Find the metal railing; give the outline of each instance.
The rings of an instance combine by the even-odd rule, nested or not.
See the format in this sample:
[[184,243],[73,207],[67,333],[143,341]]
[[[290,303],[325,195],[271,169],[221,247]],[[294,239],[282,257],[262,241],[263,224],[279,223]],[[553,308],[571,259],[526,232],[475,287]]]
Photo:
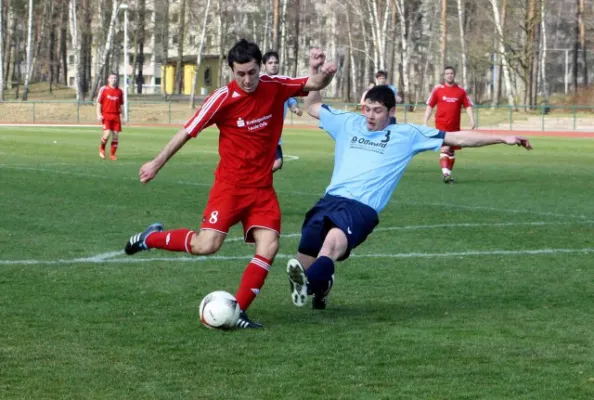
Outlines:
[[[503,105],[495,107],[484,105],[474,105],[473,109],[476,128],[483,128],[517,130],[548,131],[594,131],[594,106],[553,106],[549,105],[531,106],[522,105],[514,107]],[[90,102],[62,101],[44,101],[36,100],[27,102],[17,101],[8,101],[0,102],[0,123],[7,124],[45,123],[60,124],[97,124],[95,103]],[[140,101],[130,101],[129,106],[129,123],[139,125],[184,124],[196,111],[189,108],[188,102]],[[426,105],[399,104],[395,109],[398,122],[422,124]],[[285,124],[296,125],[317,125],[316,121],[306,115],[299,117],[289,112]],[[329,100],[328,103],[335,108],[347,111],[360,112],[360,105]],[[469,127],[469,119],[463,110],[462,115],[462,129]],[[428,123],[432,124],[434,115]]]

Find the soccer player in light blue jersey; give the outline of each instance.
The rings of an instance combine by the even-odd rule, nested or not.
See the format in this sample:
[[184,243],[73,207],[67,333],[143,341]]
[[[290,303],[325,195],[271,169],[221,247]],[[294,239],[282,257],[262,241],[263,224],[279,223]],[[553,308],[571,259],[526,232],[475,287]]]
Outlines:
[[[263,59],[264,73],[271,76],[278,75],[279,71],[279,54],[275,51],[270,51],[264,54]],[[297,100],[293,98],[289,98],[284,104],[284,118],[286,118],[288,108],[295,114],[301,117],[303,113],[299,107]],[[278,144],[276,151],[276,157],[272,169],[273,173],[282,168],[283,163],[282,138]]]
[[420,125],[395,123],[395,93],[384,84],[370,89],[365,98],[365,114],[339,111],[323,103],[319,92],[310,92],[305,101],[307,112],[320,121],[319,126],[327,132],[336,143],[334,169],[330,183],[324,195],[305,216],[297,257],[288,261],[287,271],[291,285],[291,296],[295,305],[302,306],[306,303],[308,295],[312,295],[312,305],[314,309],[325,309],[329,293],[334,281],[335,262],[347,259],[353,249],[363,243],[379,222],[379,214],[385,207],[413,156],[427,150],[439,151],[442,145],[469,147],[478,147],[496,144],[517,145],[529,150],[533,148],[525,137],[486,134],[470,131],[446,132]]

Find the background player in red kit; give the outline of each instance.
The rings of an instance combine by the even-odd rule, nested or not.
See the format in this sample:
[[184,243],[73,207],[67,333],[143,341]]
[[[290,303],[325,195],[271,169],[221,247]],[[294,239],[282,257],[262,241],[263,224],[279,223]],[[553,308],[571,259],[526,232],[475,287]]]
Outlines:
[[[471,129],[475,129],[475,123],[472,108],[472,104],[465,90],[459,86],[455,81],[455,69],[449,66],[444,69],[444,83],[435,87],[427,101],[427,106],[424,118],[424,124],[427,125],[433,109],[437,104],[437,109],[435,117],[435,127],[439,130],[446,132],[455,132],[460,131],[461,107],[465,108],[471,124]],[[440,159],[444,183],[453,183],[452,172],[455,161],[455,150],[461,149],[461,147],[451,146],[442,146],[441,150]]]
[[240,39],[228,53],[228,62],[235,79],[209,96],[201,108],[170,141],[156,158],[141,167],[139,174],[141,183],[148,183],[175,153],[188,141],[209,125],[216,124],[220,131],[219,142],[220,161],[215,173],[215,179],[202,219],[201,231],[197,232],[187,229],[164,230],[161,224],[152,224],[145,231],[132,236],[126,245],[125,252],[130,255],[142,250],[153,248],[185,252],[196,255],[209,255],[219,250],[231,226],[242,222],[246,242],[255,242],[256,254],[246,268],[235,296],[242,311],[237,326],[241,328],[257,328],[263,325],[249,320],[245,312],[261,289],[279,247],[280,224],[281,216],[279,204],[274,190],[271,166],[274,160],[283,125],[284,102],[291,96],[305,96],[308,91],[320,90],[329,84],[336,71],[336,65],[332,63],[324,64],[325,56],[321,50],[313,48],[310,54],[310,77],[292,78],[281,76],[260,76],[262,53],[256,44]]
[[120,116],[123,111],[122,108],[124,104],[123,93],[121,89],[117,87],[117,74],[111,73],[108,78],[108,84],[100,88],[97,100],[97,119],[103,123],[103,132],[99,152],[100,158],[105,159],[105,148],[108,140],[111,134],[111,146],[110,159],[115,161],[117,158],[115,154],[117,150],[119,132],[121,132],[121,120]]

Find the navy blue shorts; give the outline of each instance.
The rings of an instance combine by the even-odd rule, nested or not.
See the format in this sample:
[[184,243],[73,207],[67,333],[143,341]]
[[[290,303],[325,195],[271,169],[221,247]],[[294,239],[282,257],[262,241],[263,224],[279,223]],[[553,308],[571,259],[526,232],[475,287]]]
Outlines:
[[313,257],[317,257],[329,230],[335,227],[343,231],[347,237],[348,243],[347,253],[339,259],[339,262],[348,258],[352,250],[365,241],[368,235],[372,232],[379,222],[377,212],[372,208],[358,201],[327,194],[315,204],[313,208],[307,212],[302,228],[301,239],[298,250],[301,253]]
[[276,152],[275,160],[276,160],[280,159],[282,162],[283,158],[283,154],[281,144],[277,145]]

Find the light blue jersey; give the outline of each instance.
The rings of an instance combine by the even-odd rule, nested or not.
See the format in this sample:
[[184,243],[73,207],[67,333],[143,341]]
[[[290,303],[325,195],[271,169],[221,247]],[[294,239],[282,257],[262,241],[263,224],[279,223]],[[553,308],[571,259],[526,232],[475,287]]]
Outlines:
[[[287,113],[288,109],[294,105],[298,104],[297,100],[296,99],[291,97],[286,100],[284,104],[284,108],[283,121],[285,120]],[[281,145],[282,143],[282,139],[281,137],[278,144]]]
[[394,93],[395,97],[396,96],[398,95],[398,91],[396,87],[397,86],[391,85],[387,85]]
[[371,207],[378,213],[385,208],[394,190],[413,156],[420,152],[428,150],[436,151],[441,148],[445,133],[433,128],[412,124],[397,124],[395,118],[383,131],[369,131],[366,126],[366,118],[359,113],[343,112],[324,105],[320,109],[320,128],[324,129],[335,141],[335,163],[331,182],[326,190],[326,194],[353,199]]

